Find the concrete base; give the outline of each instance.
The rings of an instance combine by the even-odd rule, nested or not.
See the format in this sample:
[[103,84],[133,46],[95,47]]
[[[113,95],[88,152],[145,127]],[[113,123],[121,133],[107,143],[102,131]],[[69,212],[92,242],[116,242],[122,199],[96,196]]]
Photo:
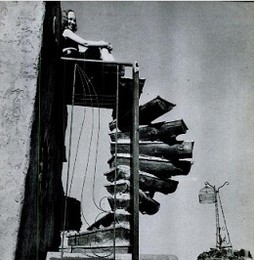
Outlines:
[[[113,255],[111,256],[104,257],[98,256],[99,257],[93,256],[87,256],[83,254],[79,253],[63,253],[63,255],[62,257],[60,252],[48,252],[46,260],[56,260],[60,259],[67,260],[73,260],[77,259],[80,260],[84,260],[91,259],[89,260],[108,259],[113,259]],[[154,255],[142,254],[144,255],[140,255],[140,260],[177,260],[179,259],[175,256],[171,255],[160,255],[158,254]],[[131,260],[131,254],[116,254],[115,259],[116,260]]]

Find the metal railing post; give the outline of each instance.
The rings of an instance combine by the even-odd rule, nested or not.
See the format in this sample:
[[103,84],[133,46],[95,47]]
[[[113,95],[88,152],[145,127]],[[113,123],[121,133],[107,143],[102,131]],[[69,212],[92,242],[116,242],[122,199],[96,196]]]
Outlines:
[[132,210],[131,221],[131,236],[132,256],[132,260],[139,260],[139,131],[139,73],[139,67],[136,61],[133,66],[133,92],[132,115],[132,120],[131,141],[131,145],[132,143],[131,150],[131,191],[131,206]]

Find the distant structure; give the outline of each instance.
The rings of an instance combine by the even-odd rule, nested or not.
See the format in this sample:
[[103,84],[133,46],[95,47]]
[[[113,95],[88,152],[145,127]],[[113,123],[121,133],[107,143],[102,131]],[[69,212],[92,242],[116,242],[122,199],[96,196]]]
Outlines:
[[204,252],[199,255],[197,259],[200,260],[249,260],[253,259],[250,253],[250,251],[242,249],[240,250],[234,250],[231,242],[229,233],[224,212],[219,192],[219,190],[230,183],[226,182],[218,188],[206,182],[205,187],[200,190],[199,195],[199,202],[202,204],[215,204],[216,228],[216,248],[211,248],[210,251]]

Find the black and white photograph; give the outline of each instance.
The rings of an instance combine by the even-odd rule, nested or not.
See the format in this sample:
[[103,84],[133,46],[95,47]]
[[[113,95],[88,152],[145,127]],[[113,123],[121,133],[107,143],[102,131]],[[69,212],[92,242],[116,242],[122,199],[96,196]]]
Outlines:
[[11,1],[0,1],[0,175],[0,260],[73,260],[77,259],[152,260],[252,260],[254,252],[254,75],[254,3],[246,1]]

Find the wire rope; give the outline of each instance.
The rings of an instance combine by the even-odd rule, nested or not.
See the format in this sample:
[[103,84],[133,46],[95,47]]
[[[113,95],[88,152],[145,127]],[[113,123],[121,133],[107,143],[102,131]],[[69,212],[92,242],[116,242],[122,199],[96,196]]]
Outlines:
[[[84,92],[83,94],[86,95],[85,85],[86,85],[89,93],[92,110],[92,121],[91,134],[88,151],[88,158],[85,170],[85,173],[82,185],[81,195],[81,202],[82,204],[85,182],[86,184],[86,179],[91,156],[91,149],[92,143],[94,136],[94,120],[94,103],[92,97],[91,92],[93,92],[96,99],[95,103],[98,107],[101,105],[98,99],[98,96],[91,81],[83,70],[75,63],[74,74],[74,82],[76,82],[76,69],[80,76]],[[102,200],[106,198],[106,196],[101,199],[98,205],[95,200],[95,188],[97,167],[99,150],[99,145],[101,125],[101,119],[100,108],[99,108],[98,117],[98,129],[96,141],[95,162],[94,166],[93,179],[93,191],[92,196],[94,205],[101,211],[96,217],[96,220],[101,214],[110,212],[103,209],[101,204]],[[69,185],[69,167],[70,169],[69,163],[67,170],[66,193],[66,200],[68,195],[70,191],[71,192],[75,169],[78,151],[81,137],[85,120],[85,113],[84,115],[78,141],[72,172],[71,180]],[[113,241],[113,254],[115,260],[116,243],[115,245],[116,235],[116,224],[115,226],[116,218],[115,210],[116,208],[116,189],[117,167],[117,141],[116,139],[115,158],[115,167],[114,190],[114,215],[113,228],[114,232]],[[119,65],[117,65],[117,82],[116,105],[116,136],[118,133],[118,128],[119,92],[119,82],[118,73],[119,69]],[[72,126],[73,120],[73,108],[75,89],[75,84],[73,84],[72,109],[71,117],[71,121],[69,145],[69,159],[72,152],[70,152],[71,146]],[[112,249],[108,255],[101,256],[94,252],[93,251],[93,255],[103,258],[108,257],[112,255]],[[81,214],[87,225],[90,225],[85,217],[82,205],[81,208]],[[86,254],[85,255],[89,257],[93,257]],[[103,249],[103,246],[98,248]],[[64,217],[66,219],[66,212]],[[85,81],[86,84],[84,84],[84,79]],[[64,238],[64,231],[63,236]]]
[[83,252],[79,252],[79,254],[83,255],[89,258],[94,258],[94,256],[96,256],[103,259],[103,258],[108,257],[112,254],[104,256],[96,255],[97,254],[92,252],[91,254],[93,255],[89,255],[88,253]]
[[[81,194],[80,193],[81,208],[82,216],[85,221],[88,225],[90,225],[85,217],[83,210],[82,204],[84,191],[88,169],[88,168],[90,161],[91,153],[91,149],[93,138],[93,129],[94,127],[93,120],[92,121],[91,136],[89,144],[88,153],[88,157],[85,169],[85,172],[82,185]],[[81,78],[82,84],[83,88],[84,86],[84,82],[82,77],[79,78]],[[80,73],[80,69],[78,66],[78,71],[80,76],[83,74]],[[89,83],[85,78],[86,84],[88,84]],[[84,87],[84,92],[85,92],[85,88]],[[93,114],[92,117],[93,118]]]
[[[99,207],[102,208],[104,208],[102,206],[102,202],[103,200],[108,198],[109,197],[105,196],[101,198],[99,202]],[[109,213],[112,211],[109,210],[103,210],[106,211]]]
[[[92,196],[93,202],[97,209],[98,209],[105,212],[105,210],[101,208],[100,207],[96,202],[95,199],[95,190],[96,174],[97,170],[98,154],[99,143],[100,133],[100,108],[99,108],[98,117],[98,127],[96,143],[95,161],[93,175],[93,183]],[[93,108],[92,110],[93,114],[93,123],[94,121],[94,104],[93,100],[91,96],[91,91],[92,93],[93,91],[96,98],[96,105],[99,107],[99,103],[98,97],[96,92],[92,83],[87,81],[88,76],[86,74],[83,70],[80,70],[80,71],[84,77],[87,82],[91,84],[87,84],[88,87],[91,104]],[[91,89],[90,88],[91,85]],[[92,91],[90,90],[92,89]]]
[[88,226],[90,226],[90,224],[86,218],[82,209],[81,210],[81,214],[83,219]]
[[[80,254],[86,256],[90,258],[94,258],[96,255],[96,257],[104,259],[111,256],[112,254],[112,252],[110,252],[110,254],[102,256],[101,256],[94,252],[90,253],[93,255],[89,255],[88,253],[80,252]],[[106,251],[108,249],[101,247],[99,248]]]
[[[94,172],[93,189],[93,201],[96,207],[100,210],[106,212],[108,211],[104,211],[100,205],[99,203],[99,207],[96,203],[94,195],[95,189],[95,179],[97,168],[98,150],[99,143],[100,125],[100,108],[99,111],[98,130],[98,135],[96,147],[96,156]],[[114,209],[114,213],[113,230],[113,250],[114,260],[115,258],[115,252],[116,247],[115,243],[116,233],[115,221],[116,221],[115,213],[115,209]],[[118,72],[119,68],[117,65],[117,74],[116,72],[117,78],[117,85],[116,104],[116,109],[117,119],[118,117],[118,108],[119,104],[118,99],[119,94],[118,93],[119,90],[118,89],[119,84],[118,79]],[[117,206],[115,206],[116,202],[116,172],[115,174],[114,193],[114,208]],[[94,93],[95,91],[95,95],[97,102],[98,107],[99,105],[97,94],[92,84],[91,83],[91,88],[92,86]],[[91,97],[91,102],[93,107],[93,102]],[[84,76],[86,76],[85,72],[83,72],[84,74]],[[116,124],[117,128],[118,128],[118,124],[117,126]],[[116,129],[116,133],[117,135],[117,131]],[[103,213],[102,211],[99,215],[102,213]],[[117,146],[117,141],[116,144]],[[117,122],[115,123],[117,124]]]
[[[84,110],[84,114],[82,122],[79,136],[77,145],[76,150],[76,151],[73,167],[71,181],[70,186],[69,190],[70,188],[70,192],[71,194],[72,185],[74,177],[75,169],[77,158],[78,153],[79,149],[80,142],[83,131],[84,124],[86,117],[86,107]],[[83,96],[85,93],[85,87],[82,80],[81,78],[83,90],[84,91]],[[77,67],[78,69],[78,64]]]
[[75,64],[74,67],[74,73],[72,91],[72,97],[71,116],[70,129],[69,140],[68,157],[68,161],[66,177],[66,188],[65,192],[66,194],[64,204],[64,217],[63,221],[62,240],[62,244],[61,259],[63,258],[64,244],[64,235],[66,227],[67,217],[67,202],[69,185],[69,181],[70,165],[71,152],[72,140],[72,134],[73,116],[74,100],[75,90],[76,78],[76,74],[77,64]]
[[[82,82],[82,85],[84,89],[84,94],[86,94],[85,85],[86,85],[88,89],[89,95],[90,97],[91,95],[91,91],[89,86],[89,82],[92,86],[91,79],[89,79],[85,73],[86,72],[83,72],[81,68],[78,67],[79,74]],[[84,191],[85,180],[87,175],[89,162],[90,162],[91,146],[93,138],[90,139],[89,150],[89,159],[88,159],[86,168],[84,178],[81,194],[81,203],[82,203]],[[83,211],[83,208],[81,204],[81,213],[82,217],[87,225],[90,226],[89,222],[87,220]],[[94,112],[92,115],[93,120],[92,121],[94,124]],[[92,135],[93,133],[94,125],[92,125]],[[105,211],[104,212],[106,211],[101,208],[98,209]],[[84,79],[86,83],[87,84],[84,84]],[[93,105],[92,99],[91,102]],[[92,112],[94,111],[93,109]]]
[[[90,140],[89,147],[88,159],[85,172],[82,186],[81,197],[81,214],[83,218],[86,223],[86,224],[90,225],[85,216],[83,212],[82,205],[83,195],[83,191],[86,180],[88,166],[90,161],[91,147],[92,142],[93,138],[93,126],[92,129],[91,134],[92,136]],[[85,119],[85,115],[84,113],[84,118],[82,123],[79,139],[78,145],[79,144],[81,135],[83,128]],[[79,78],[81,79],[84,92],[85,94],[85,89],[84,82],[82,78],[82,77]],[[80,72],[80,69],[78,65],[77,64],[77,68],[80,76],[81,76]],[[75,167],[73,167],[73,173],[72,178],[74,175],[74,173]],[[77,147],[76,155],[77,157],[78,149],[78,148]],[[89,81],[86,81],[87,86],[89,83]],[[73,162],[76,162],[76,158],[75,156],[75,161]],[[70,184],[70,188],[71,190],[71,186]],[[73,177],[72,180],[73,182]],[[72,182],[71,183],[72,185]]]
[[71,180],[70,182],[69,193],[71,193],[72,187],[74,176],[76,164],[77,159],[78,155],[79,148],[80,144],[81,137],[83,132],[84,123],[86,118],[86,108],[84,111],[84,114],[82,122],[80,131],[77,145],[76,150],[74,162],[72,172]]

